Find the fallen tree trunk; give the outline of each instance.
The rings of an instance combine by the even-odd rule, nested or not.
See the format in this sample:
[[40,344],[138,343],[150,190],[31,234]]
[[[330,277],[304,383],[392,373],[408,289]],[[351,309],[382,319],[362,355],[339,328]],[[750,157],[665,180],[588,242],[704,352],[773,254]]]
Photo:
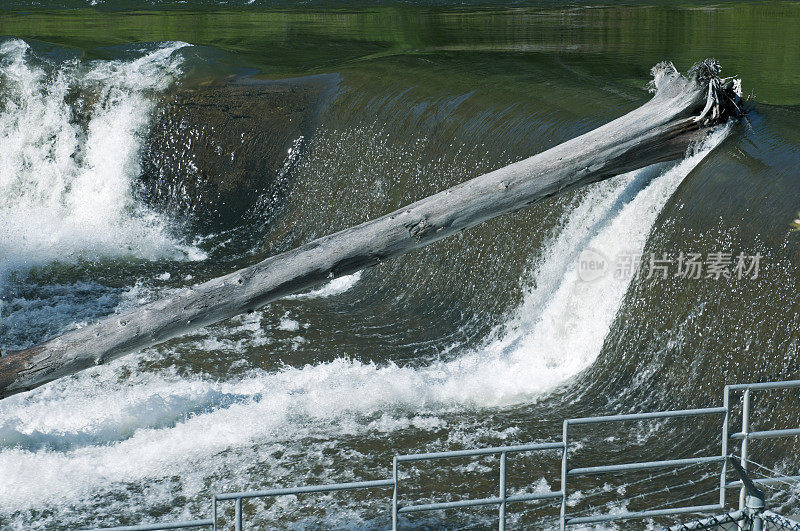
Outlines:
[[662,63],[653,68],[655,95],[649,102],[612,122],[537,155],[460,184],[377,219],[316,240],[233,273],[189,288],[178,294],[121,314],[116,314],[33,347],[0,358],[0,398],[29,390],[61,377],[165,341],[195,329],[235,316],[338,276],[349,274],[421,247],[495,217],[522,209],[577,187],[660,162],[681,159],[692,141],[697,140],[709,127],[739,113],[740,83],[719,79],[719,64],[709,59],[694,66],[688,79],[680,75],[670,63]]

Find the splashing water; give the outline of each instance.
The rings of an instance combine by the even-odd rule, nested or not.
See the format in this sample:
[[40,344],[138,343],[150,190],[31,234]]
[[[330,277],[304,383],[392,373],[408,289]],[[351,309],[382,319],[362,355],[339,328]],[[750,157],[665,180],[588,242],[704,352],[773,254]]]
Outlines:
[[0,42],[0,156],[0,280],[10,272],[56,261],[128,256],[150,259],[161,257],[200,259],[203,255],[198,250],[182,245],[168,233],[163,219],[136,201],[134,183],[139,174],[139,150],[155,104],[151,95],[164,91],[180,76],[181,58],[174,52],[188,45],[184,43],[166,43],[129,61],[70,61],[59,66],[50,65],[40,59],[25,41],[13,39]]
[[334,296],[345,292],[351,289],[361,278],[362,272],[359,271],[350,275],[346,275],[332,280],[324,285],[320,288],[301,294],[291,295],[286,298],[301,300],[303,299]]
[[[506,328],[510,330],[488,346],[487,351],[496,367],[495,379],[506,373],[504,388],[496,396],[512,399],[519,394],[549,391],[589,366],[598,356],[633,276],[618,279],[611,273],[591,281],[582,279],[574,265],[582,251],[599,252],[605,257],[627,256],[640,257],[660,210],[686,175],[728,135],[731,126],[721,126],[711,133],[690,157],[650,181],[652,174],[658,167],[646,168],[603,183],[592,190],[567,218],[559,234],[546,248],[543,258],[534,271],[535,286]],[[537,389],[530,389],[531,382],[536,382]]]

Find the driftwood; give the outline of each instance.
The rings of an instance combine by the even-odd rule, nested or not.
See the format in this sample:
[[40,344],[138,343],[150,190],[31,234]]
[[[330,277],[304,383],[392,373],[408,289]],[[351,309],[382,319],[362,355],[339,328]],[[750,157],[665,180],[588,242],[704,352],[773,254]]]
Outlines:
[[260,307],[272,301],[313,286],[340,275],[346,275],[419,248],[500,215],[520,210],[572,189],[653,164],[683,158],[689,145],[703,135],[708,128],[740,113],[740,85],[738,80],[719,79],[719,64],[708,59],[690,69],[688,78],[679,74],[671,63],[662,63],[653,68],[652,99],[640,107],[603,126],[529,158],[465,182],[379,218],[311,242],[293,250],[268,258],[257,264],[184,290],[180,293],[124,313],[111,315],[83,328],[71,331],[44,343],[0,358],[0,398],[26,391],[56,379],[179,336],[190,331]]

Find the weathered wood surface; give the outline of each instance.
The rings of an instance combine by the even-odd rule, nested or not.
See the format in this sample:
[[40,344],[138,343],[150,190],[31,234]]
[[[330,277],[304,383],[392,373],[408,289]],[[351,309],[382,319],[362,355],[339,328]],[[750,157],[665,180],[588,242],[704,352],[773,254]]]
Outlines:
[[311,242],[238,271],[189,288],[180,293],[121,314],[112,315],[44,343],[0,358],[0,398],[26,391],[56,379],[179,336],[190,331],[257,308],[282,297],[316,285],[337,276],[346,275],[419,248],[500,215],[520,210],[572,189],[653,164],[682,158],[691,142],[702,136],[707,128],[738,113],[740,86],[738,81],[720,80],[718,64],[707,60],[691,70],[688,78],[679,74],[671,64],[663,63],[653,68],[655,95],[649,102],[610,123],[529,158],[465,182],[379,218]]

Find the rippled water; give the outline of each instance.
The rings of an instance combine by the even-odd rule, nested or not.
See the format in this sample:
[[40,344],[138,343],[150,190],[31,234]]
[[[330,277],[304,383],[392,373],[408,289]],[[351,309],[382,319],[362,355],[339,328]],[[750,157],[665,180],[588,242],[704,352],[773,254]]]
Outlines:
[[[0,347],[20,349],[105,315],[126,309],[381,214],[590,130],[645,102],[649,67],[668,58],[684,71],[693,61],[713,55],[756,96],[747,120],[718,129],[684,161],[625,174],[485,224],[449,240],[125,358],[0,402],[0,528],[63,528],[206,516],[213,492],[388,477],[393,454],[557,439],[564,417],[720,404],[725,383],[797,377],[798,236],[789,230],[800,204],[796,183],[800,148],[797,65],[800,8],[778,3],[730,3],[697,8],[668,4],[611,7],[551,4],[515,8],[315,5],[305,10],[151,4],[162,9],[134,12],[109,0],[99,10],[58,11],[59,3],[30,2],[0,19],[0,119]],[[579,433],[574,463],[695,456],[718,448],[719,427],[713,421],[637,424],[632,431]],[[574,267],[586,250],[608,257],[720,252],[762,254],[759,278],[693,279],[638,276],[584,282]],[[374,492],[246,502],[247,517],[258,528],[384,528],[389,526],[388,497]],[[676,474],[586,478],[569,500],[571,514],[652,507],[710,491],[718,480],[710,468],[684,468]],[[493,494],[497,462],[487,458],[441,468],[410,469],[408,500],[444,500],[451,493]],[[559,488],[557,454],[510,459],[509,487],[518,492]],[[492,511],[482,509],[426,515],[404,521],[410,527],[482,528],[492,525]],[[776,428],[797,417],[797,397],[786,393],[754,404],[759,423]],[[784,442],[759,442],[754,458],[796,474],[797,446]],[[510,510],[511,527],[550,528],[558,508],[532,505]],[[771,507],[797,512],[796,492],[772,493]],[[713,492],[691,501],[710,504]]]

